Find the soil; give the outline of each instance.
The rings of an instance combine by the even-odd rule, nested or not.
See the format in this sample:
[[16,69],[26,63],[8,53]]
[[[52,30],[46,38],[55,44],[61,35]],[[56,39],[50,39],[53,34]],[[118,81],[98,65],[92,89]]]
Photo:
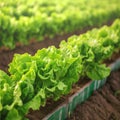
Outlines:
[[[14,50],[10,50],[5,48],[0,48],[0,69],[6,71],[4,72],[8,72],[8,64],[11,62],[14,55],[16,53],[22,54],[26,52],[32,54],[30,55],[34,55],[38,49],[47,48],[49,46],[53,45],[57,47],[59,47],[59,42],[60,44],[61,40],[67,40],[67,38],[73,35],[78,35],[84,33],[89,30],[93,29],[94,28],[99,28],[98,26],[95,26],[91,27],[87,27],[82,30],[78,30],[67,34],[62,35],[58,35],[56,36],[52,39],[46,37],[45,40],[38,42],[34,41],[36,40],[31,40],[31,44],[24,46],[22,46],[18,44],[18,45]],[[108,22],[103,24],[104,25],[110,25],[112,24],[114,20],[112,20]]]
[[109,77],[108,76],[107,82],[102,88],[97,91],[96,90],[93,94],[87,101],[80,105],[78,105],[72,115],[71,115],[66,119],[69,120],[120,120],[120,92],[119,94],[115,94],[117,93],[116,91],[120,90],[120,68],[118,71],[114,72],[113,71]]

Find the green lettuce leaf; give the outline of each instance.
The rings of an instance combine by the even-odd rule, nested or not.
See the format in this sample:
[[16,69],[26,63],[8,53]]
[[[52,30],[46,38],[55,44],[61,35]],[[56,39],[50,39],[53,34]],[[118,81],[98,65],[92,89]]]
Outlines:
[[89,66],[88,71],[86,73],[89,78],[93,80],[102,80],[107,77],[110,73],[110,68],[106,67],[104,64],[100,65],[95,63],[90,65]]

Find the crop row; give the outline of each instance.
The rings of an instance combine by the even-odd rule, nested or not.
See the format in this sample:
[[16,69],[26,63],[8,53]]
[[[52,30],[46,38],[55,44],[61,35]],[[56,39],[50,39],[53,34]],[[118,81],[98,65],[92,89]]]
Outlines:
[[120,19],[117,19],[111,27],[105,26],[100,29],[95,29],[79,36],[73,36],[69,38],[67,42],[61,41],[60,48],[56,48],[52,46],[38,50],[36,54],[32,56],[28,53],[22,54],[15,54],[13,59],[9,66],[9,75],[0,69],[0,101],[1,101],[0,105],[0,109],[1,119],[10,120],[21,120],[25,119],[23,115],[27,114],[30,108],[34,110],[39,109],[39,107],[45,105],[47,99],[51,98],[57,101],[61,96],[69,93],[71,89],[73,84],[77,82],[80,78],[86,76],[93,80],[99,80],[104,78],[109,75],[110,69],[103,64],[102,63],[104,59],[110,58],[113,52],[117,52],[120,48]]
[[50,38],[58,34],[62,34],[70,32],[77,30],[80,30],[86,27],[95,26],[99,26],[104,23],[112,19],[114,19],[120,17],[120,6],[119,8],[120,1],[116,0],[105,0],[101,1],[91,0],[81,0],[72,1],[66,0],[62,1],[54,0],[49,1],[47,0],[42,1],[38,0],[33,0],[35,1],[29,0],[13,0],[0,0],[0,46],[5,46],[10,48],[14,48],[17,41],[23,44],[27,44],[29,40],[33,38],[37,40],[43,40],[44,37],[50,37]]

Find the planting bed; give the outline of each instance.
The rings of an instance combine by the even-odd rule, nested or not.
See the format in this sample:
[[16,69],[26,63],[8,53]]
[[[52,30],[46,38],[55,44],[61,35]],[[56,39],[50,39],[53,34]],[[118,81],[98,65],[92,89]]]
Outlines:
[[[120,68],[120,60],[119,58],[119,62],[115,62],[116,59],[120,57],[119,40],[119,20],[117,20],[113,27],[104,27],[99,30],[96,29],[81,36],[74,36],[68,39],[68,43],[62,41],[60,45],[60,50],[54,47],[50,47],[46,49],[39,50],[35,55],[33,55],[39,48],[31,46],[39,43],[34,43],[27,47],[19,47],[12,51],[7,50],[7,51],[2,50],[1,53],[2,56],[0,62],[2,60],[3,70],[7,72],[8,67],[8,63],[10,63],[9,68],[9,73],[8,75],[1,70],[1,80],[3,80],[3,97],[2,101],[4,107],[1,106],[1,111],[3,108],[2,114],[2,118],[6,117],[6,120],[10,119],[16,113],[17,119],[21,119],[25,116],[31,120],[46,119],[52,120],[57,119],[65,119],[72,111],[75,107],[77,105],[76,101],[80,100],[80,103],[84,101],[91,95],[93,91],[97,89],[105,83],[106,81],[104,78],[109,75],[110,69],[106,68],[104,65],[100,65],[101,62],[109,57],[108,61],[104,61],[108,65],[113,61],[116,63],[111,66],[111,70],[116,69],[118,64]],[[8,93],[8,90],[12,96],[7,100],[11,101],[11,106],[6,105],[6,101],[4,102]],[[15,55],[12,61],[11,60],[14,53],[23,53],[29,51],[30,54]],[[55,109],[58,113],[58,116],[54,115],[51,116],[49,113]],[[46,43],[43,42],[41,48],[49,47],[49,44],[45,45]],[[65,105],[64,111],[55,108],[60,108],[60,105]],[[59,98],[58,97],[62,97],[56,102],[52,101]],[[70,94],[66,96],[64,96],[69,90]],[[56,45],[58,48],[58,44],[53,44],[50,40],[50,44]],[[41,107],[45,104],[46,102],[46,107]],[[85,77],[88,76],[92,81]],[[98,42],[94,41],[98,38]],[[80,82],[77,82],[79,78],[80,78]],[[73,88],[70,92],[70,88],[73,87]],[[53,70],[51,73],[51,66]],[[112,59],[110,56],[113,54]],[[38,110],[39,106],[41,110]],[[7,59],[9,55],[9,60]],[[18,52],[15,50],[19,50]],[[118,51],[116,55],[116,51]],[[63,67],[67,67],[66,69]],[[81,76],[77,75],[81,74]],[[70,82],[67,80],[71,80]],[[32,54],[33,56],[29,55]]]
[[[79,112],[84,115],[83,116],[81,119],[82,120],[87,120],[86,115],[85,117],[84,108],[87,114],[88,113],[90,108],[90,111],[94,111],[92,109],[96,110],[97,108],[99,113],[99,105],[103,106],[104,108],[104,105],[105,104],[108,105],[108,108],[106,110],[112,109],[113,111],[113,108],[110,108],[109,106],[109,99],[111,99],[110,104],[113,104],[115,107],[114,106],[114,112],[119,109],[119,116],[120,114],[120,107],[119,105],[120,101],[120,97],[117,96],[118,99],[119,97],[119,101],[116,100],[115,96],[110,96],[114,93],[113,92],[115,93],[115,90],[120,90],[120,68],[117,72],[113,72],[108,79],[108,80],[110,79],[107,84],[103,87],[103,90],[101,87],[100,92],[101,90],[104,96],[102,97],[107,97],[102,100],[98,98],[101,97],[97,95],[99,95],[99,91],[95,91],[93,95],[88,101],[89,101],[93,104],[91,104],[93,107],[90,106],[90,107],[87,112],[86,106],[88,106],[89,107],[90,102],[88,105],[85,101],[85,106],[83,103],[82,106],[82,111]],[[41,107],[40,110],[33,111],[31,109],[29,113],[25,116],[31,120],[36,120],[47,119],[44,117],[49,114],[60,106],[64,104],[64,103],[68,104],[69,100],[68,99],[79,90],[88,83],[91,81],[87,78],[84,78],[80,80],[73,86],[73,88],[69,94],[67,96],[63,96],[60,100],[56,101],[56,102],[52,100],[48,100],[45,107]],[[120,50],[118,54],[113,54],[113,55],[110,60],[106,60],[105,63],[109,65],[113,63],[116,59],[120,58]],[[80,113],[78,116],[78,112],[79,106],[74,114],[66,119],[69,120],[79,120],[79,117],[81,117]],[[110,87],[112,90],[113,91],[109,91],[108,87]],[[105,96],[106,94],[111,95],[109,96]],[[94,114],[94,113],[91,113],[87,115],[89,115]],[[90,120],[96,120],[96,119],[87,119]],[[52,119],[48,117],[48,119],[52,120],[54,119]],[[103,109],[102,106],[100,109],[102,110]],[[95,114],[97,114],[97,111],[96,112],[95,110]],[[96,103],[95,105],[95,102],[98,102],[98,104]],[[101,102],[103,102],[105,101],[105,103],[103,103]],[[118,116],[116,113],[114,114]],[[115,79],[114,80],[114,81],[111,80]],[[91,116],[95,117],[93,115]],[[63,118],[59,119],[61,120]],[[97,120],[100,120],[98,118]],[[116,106],[117,108],[115,108]],[[109,112],[108,110],[107,112]],[[111,110],[110,112],[112,112]],[[105,120],[107,120],[106,118]],[[112,87],[114,88],[111,88]],[[118,107],[117,106],[118,104]],[[82,112],[84,113],[81,113]],[[106,99],[106,101],[105,100]]]
[[108,77],[107,82],[102,88],[94,92],[92,96],[85,102],[77,107],[71,116],[66,119],[69,120],[120,120],[120,92],[118,95],[116,91],[120,90],[120,68],[118,71],[112,72],[110,76]]
[[[22,54],[26,52],[32,54],[32,55],[35,54],[38,49],[47,48],[49,46],[53,45],[57,47],[59,47],[60,42],[63,40],[67,40],[67,38],[73,35],[78,35],[84,33],[89,30],[90,30],[94,28],[98,28],[98,26],[93,26],[95,27],[87,27],[82,30],[76,31],[71,33],[65,34],[61,36],[59,35],[54,38],[55,39],[45,38],[45,40],[38,42],[37,42],[34,40],[32,40],[30,44],[25,46],[23,46],[19,44],[17,46],[14,50],[12,50],[4,48],[0,48],[0,69],[5,71],[6,72],[7,72],[8,66],[8,65],[11,61],[13,57],[13,56],[15,53],[19,53]],[[107,22],[102,25],[106,25],[110,26],[113,22],[115,20],[111,20]]]

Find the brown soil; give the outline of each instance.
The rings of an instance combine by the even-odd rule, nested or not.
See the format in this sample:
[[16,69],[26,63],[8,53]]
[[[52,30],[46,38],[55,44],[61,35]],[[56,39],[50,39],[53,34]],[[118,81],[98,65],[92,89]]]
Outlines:
[[[26,46],[20,46],[18,45],[14,50],[4,49],[0,48],[0,69],[6,71],[4,72],[8,72],[8,65],[12,60],[14,54],[17,53],[22,54],[26,52],[31,54],[34,55],[38,49],[47,48],[49,46],[53,45],[57,47],[59,47],[59,42],[60,44],[61,40],[67,40],[67,38],[73,35],[78,35],[84,33],[89,30],[90,30],[94,28],[99,26],[95,26],[93,27],[87,27],[82,30],[78,30],[74,32],[62,35],[58,35],[54,38],[53,39],[45,38],[46,39],[40,42],[32,41],[30,42],[32,43]],[[114,20],[112,20],[107,23],[102,24],[104,25],[111,25],[113,21]]]
[[111,74],[107,81],[106,85],[102,86],[104,87],[100,89],[99,90],[94,92],[94,93],[87,101],[82,104],[77,106],[77,107],[71,116],[66,119],[69,120],[120,120],[120,93],[118,94],[116,94],[116,91],[120,90],[120,68],[118,71],[111,73]]

